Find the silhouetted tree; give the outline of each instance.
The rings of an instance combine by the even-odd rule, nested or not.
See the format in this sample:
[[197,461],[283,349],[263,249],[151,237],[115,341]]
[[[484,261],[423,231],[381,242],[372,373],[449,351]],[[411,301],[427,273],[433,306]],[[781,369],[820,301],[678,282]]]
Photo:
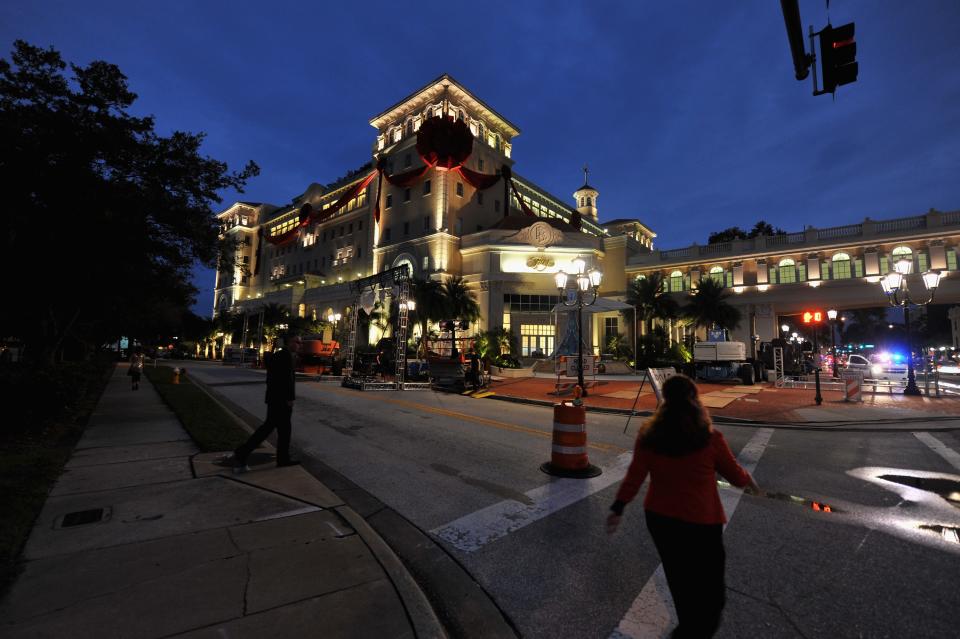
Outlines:
[[196,291],[190,283],[190,268],[197,262],[213,267],[218,255],[218,226],[210,205],[220,202],[219,193],[226,189],[240,190],[259,169],[251,162],[240,173],[230,172],[224,163],[200,154],[203,135],[176,131],[165,137],[155,132],[153,116],[137,117],[128,112],[136,99],[119,67],[103,61],[68,66],[57,51],[16,41],[10,60],[0,59],[0,175],[6,208],[0,224],[0,270],[8,275],[0,320],[0,334],[23,338],[29,358],[51,362],[65,340],[99,345],[121,334],[142,337],[154,336],[158,309],[168,309],[175,314],[189,306]]

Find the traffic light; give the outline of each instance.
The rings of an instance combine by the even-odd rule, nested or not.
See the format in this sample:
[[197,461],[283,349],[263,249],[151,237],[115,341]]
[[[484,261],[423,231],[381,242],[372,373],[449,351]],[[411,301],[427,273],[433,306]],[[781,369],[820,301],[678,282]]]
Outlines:
[[858,64],[856,60],[855,23],[851,23],[835,28],[828,24],[820,34],[821,61],[823,81],[823,88],[822,93],[834,93],[837,86],[848,84],[856,81],[858,73]]
[[802,321],[804,324],[819,323],[823,322],[824,314],[822,311],[805,311],[802,315]]

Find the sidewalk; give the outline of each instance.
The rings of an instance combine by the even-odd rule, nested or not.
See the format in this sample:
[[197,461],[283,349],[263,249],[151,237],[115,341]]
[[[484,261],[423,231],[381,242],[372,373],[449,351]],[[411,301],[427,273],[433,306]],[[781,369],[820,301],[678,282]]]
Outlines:
[[[847,403],[839,391],[822,391],[823,405],[816,406],[813,390],[778,388],[767,382],[748,386],[738,384],[697,382],[702,401],[714,418],[801,426],[857,423],[876,426],[889,422],[904,422],[924,420],[943,421],[944,426],[956,427],[958,423],[945,420],[960,419],[960,397],[927,398],[905,396],[901,393],[891,394],[877,394],[863,393],[863,403]],[[649,384],[635,381],[601,379],[597,386],[591,386],[584,403],[590,409],[628,414],[633,406],[638,413],[649,414],[656,408],[656,398]],[[561,395],[556,395],[556,378],[531,378],[505,379],[491,383],[490,389],[496,393],[489,399],[503,399],[528,403],[552,404],[560,400],[572,400],[572,381],[564,378]]]
[[131,392],[125,366],[118,366],[84,434],[34,526],[24,552],[25,568],[0,605],[0,635],[7,637],[164,637],[217,638],[322,636],[326,638],[381,637],[445,637],[442,628],[424,596],[394,553],[357,513],[301,467],[274,468],[272,455],[261,450],[251,458],[252,471],[238,475],[214,462],[219,454],[201,454],[145,378],[139,391]]

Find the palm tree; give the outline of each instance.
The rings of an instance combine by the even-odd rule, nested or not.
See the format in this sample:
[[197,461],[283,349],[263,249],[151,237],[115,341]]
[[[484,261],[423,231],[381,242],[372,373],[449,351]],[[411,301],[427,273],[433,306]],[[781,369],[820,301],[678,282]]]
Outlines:
[[630,282],[626,295],[626,302],[636,309],[637,321],[644,322],[647,335],[653,335],[653,320],[658,319],[674,319],[679,313],[679,306],[675,299],[666,291],[663,274],[655,272],[644,278],[636,279]]
[[473,322],[479,319],[481,315],[481,311],[474,294],[469,289],[466,281],[460,276],[453,276],[445,281],[442,286],[442,293],[445,309],[449,319],[459,319]]
[[430,322],[435,322],[445,319],[445,301],[442,284],[438,280],[413,278],[410,287],[410,293],[417,306],[414,312],[417,324],[420,326],[421,344],[423,344],[428,334],[428,326]]
[[693,324],[695,332],[700,327],[717,327],[730,330],[734,329],[739,325],[742,315],[741,311],[727,302],[729,294],[721,285],[710,279],[701,280],[697,289],[683,309],[681,313],[683,317]]
[[[481,317],[481,310],[472,291],[470,291],[466,282],[461,276],[453,276],[444,282],[442,289],[445,309],[449,319],[460,320],[465,320],[473,323]],[[451,356],[455,358],[458,354],[456,347],[456,328],[451,333]]]

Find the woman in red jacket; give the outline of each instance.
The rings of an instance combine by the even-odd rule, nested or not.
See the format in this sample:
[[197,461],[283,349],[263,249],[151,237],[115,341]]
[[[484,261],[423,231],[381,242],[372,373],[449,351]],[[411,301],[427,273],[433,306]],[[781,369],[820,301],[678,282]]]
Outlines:
[[738,464],[721,433],[713,429],[709,415],[698,399],[697,386],[686,376],[676,376],[667,379],[662,388],[663,402],[655,414],[639,431],[632,462],[616,496],[607,520],[608,533],[614,532],[620,523],[624,506],[635,497],[649,473],[651,480],[644,504],[647,526],[660,556],[679,622],[672,637],[712,637],[718,628],[725,601],[723,526],[726,522],[716,483],[717,472],[735,486],[759,492],[759,488],[749,473]]

